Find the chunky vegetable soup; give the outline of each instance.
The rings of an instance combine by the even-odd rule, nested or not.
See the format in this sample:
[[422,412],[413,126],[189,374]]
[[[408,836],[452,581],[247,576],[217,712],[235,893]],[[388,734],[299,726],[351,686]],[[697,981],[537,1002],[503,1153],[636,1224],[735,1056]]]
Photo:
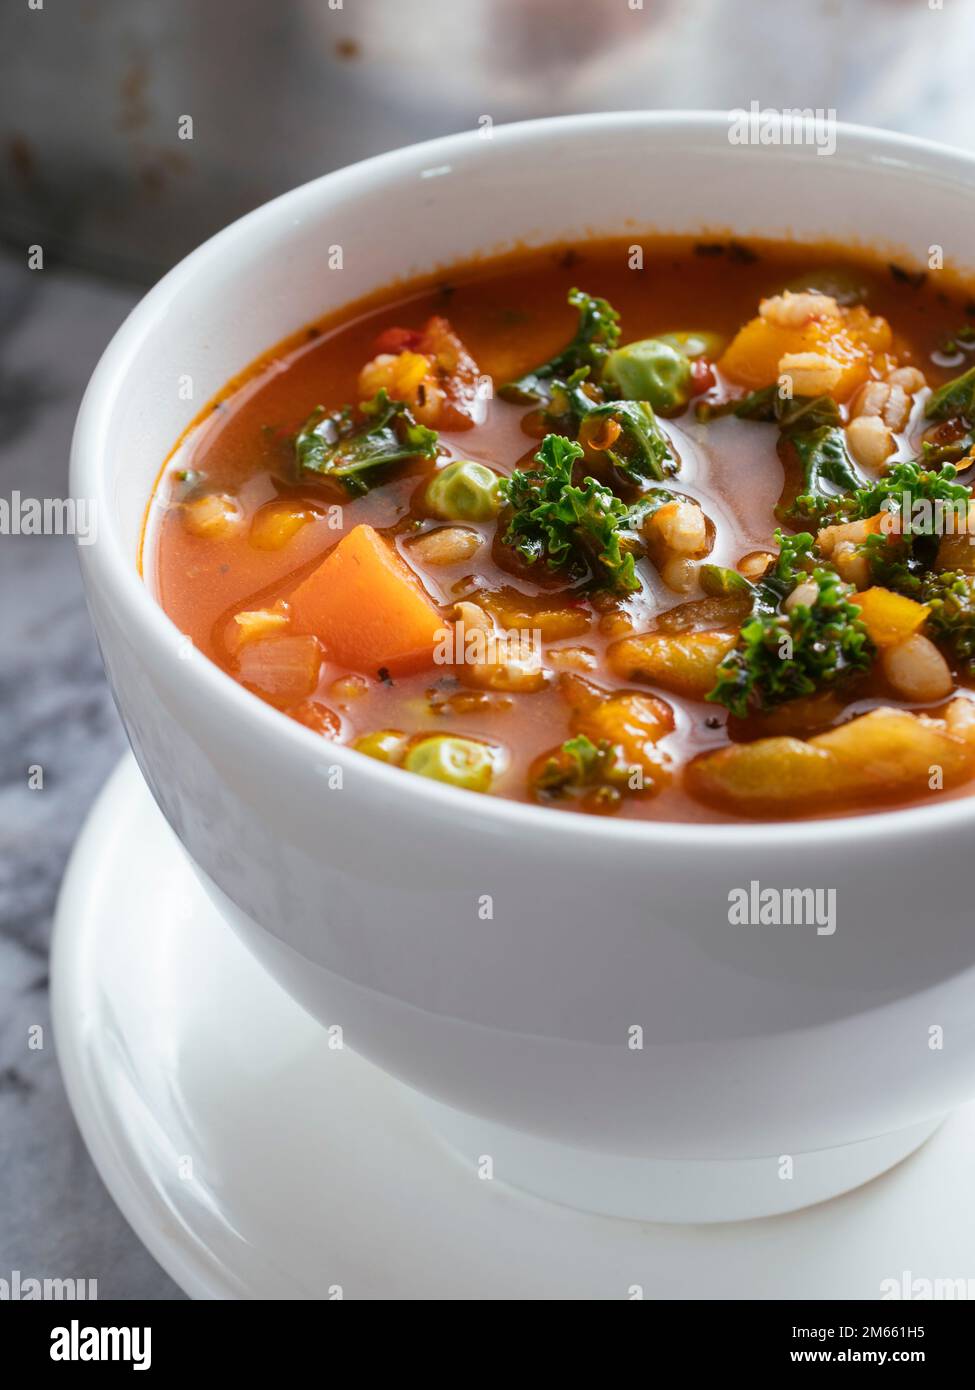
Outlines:
[[224,391],[164,467],[148,517],[143,565],[163,607],[199,649],[253,693],[317,733],[424,778],[576,812],[674,820],[822,816],[959,795],[975,775],[975,502],[975,308],[941,271],[925,275],[799,246],[649,239],[639,256],[624,242],[585,243],[461,268],[447,282],[406,285],[361,303],[281,346]]

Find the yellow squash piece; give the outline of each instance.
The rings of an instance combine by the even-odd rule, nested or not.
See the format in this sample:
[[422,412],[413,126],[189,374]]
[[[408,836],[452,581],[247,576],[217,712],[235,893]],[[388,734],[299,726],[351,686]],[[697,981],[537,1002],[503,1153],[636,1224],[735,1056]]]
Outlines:
[[930,610],[928,606],[879,586],[875,586],[852,597],[850,602],[859,606],[861,610],[860,616],[868,631],[871,640],[879,647],[895,646],[909,638],[922,627]]
[[952,731],[947,722],[891,708],[879,708],[806,741],[790,737],[761,739],[702,755],[689,764],[685,774],[688,791],[702,800],[738,814],[804,815],[816,811],[885,799],[931,794],[963,783],[975,776],[975,741]]
[[736,644],[738,634],[722,631],[650,633],[623,639],[613,644],[608,651],[609,663],[615,674],[624,680],[641,680],[685,697],[702,699],[715,687],[718,667]]
[[577,714],[573,723],[574,733],[587,735],[595,744],[605,740],[622,748],[628,761],[634,764],[656,761],[652,745],[674,729],[673,711],[666,702],[653,696],[635,692],[615,694],[604,700],[594,708]]

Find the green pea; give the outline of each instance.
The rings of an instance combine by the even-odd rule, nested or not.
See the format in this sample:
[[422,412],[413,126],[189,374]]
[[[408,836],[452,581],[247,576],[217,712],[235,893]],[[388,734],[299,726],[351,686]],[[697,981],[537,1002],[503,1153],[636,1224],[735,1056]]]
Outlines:
[[721,335],[707,331],[679,331],[660,335],[659,340],[674,348],[693,361],[703,356],[713,360],[719,357],[723,351],[725,341]]
[[426,488],[425,501],[428,509],[440,518],[453,521],[486,521],[495,516],[500,508],[498,475],[487,466],[470,460],[458,460],[439,470]]
[[493,773],[493,765],[489,748],[484,744],[474,740],[448,735],[437,735],[421,739],[410,748],[402,765],[407,769],[418,774],[456,787],[483,792],[489,789]]
[[838,304],[846,306],[865,302],[868,294],[867,286],[859,276],[847,269],[839,267],[824,267],[794,277],[782,288],[795,292],[804,292],[815,291],[834,298]]
[[374,731],[356,739],[352,746],[356,750],[380,761],[397,764],[401,762],[408,740],[407,735],[399,731],[386,729]]
[[691,395],[692,374],[690,360],[684,353],[661,339],[647,339],[631,343],[612,352],[607,359],[603,372],[603,381],[619,392],[622,399],[648,402],[655,411],[661,414],[673,413],[685,406]]

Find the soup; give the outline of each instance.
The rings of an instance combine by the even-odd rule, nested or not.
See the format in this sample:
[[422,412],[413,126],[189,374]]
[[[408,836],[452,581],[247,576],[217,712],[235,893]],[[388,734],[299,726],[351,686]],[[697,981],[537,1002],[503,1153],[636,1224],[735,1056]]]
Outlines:
[[164,466],[148,513],[142,567],[161,605],[197,648],[253,693],[319,735],[419,775],[478,792],[595,814],[679,821],[826,816],[962,794],[975,774],[975,561],[966,478],[975,444],[975,308],[943,272],[926,276],[817,247],[657,238],[559,247],[458,268],[447,280],[397,286],[310,328],[273,351],[220,393]]

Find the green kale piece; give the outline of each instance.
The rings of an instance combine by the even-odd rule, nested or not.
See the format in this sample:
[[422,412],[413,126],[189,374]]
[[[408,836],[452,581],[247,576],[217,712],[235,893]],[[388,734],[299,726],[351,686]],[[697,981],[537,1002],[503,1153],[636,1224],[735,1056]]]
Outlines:
[[871,583],[913,598],[917,598],[927,567],[925,558],[915,554],[915,545],[910,538],[895,538],[880,534],[872,534],[856,547],[856,551],[867,559],[870,571]]
[[[925,406],[925,417],[930,420],[959,422],[958,437],[940,442],[925,440],[922,444],[922,461],[929,466],[947,462],[954,463],[969,454],[975,442],[975,366],[933,392]],[[962,329],[957,338],[967,331]]]
[[331,412],[320,406],[312,413],[295,438],[295,456],[299,473],[339,479],[350,492],[366,492],[371,484],[362,474],[383,465],[418,457],[432,460],[437,454],[438,435],[436,431],[418,424],[406,403],[391,400],[383,388],[372,400],[362,404],[358,422],[351,408]]
[[792,503],[777,508],[778,519],[789,524],[822,526],[830,521],[846,520],[853,507],[849,495],[862,486],[863,479],[848,453],[843,429],[836,425],[821,425],[811,430],[785,430],[782,437],[794,447],[802,473],[802,482]]
[[677,472],[679,464],[668,437],[661,427],[649,401],[597,401],[586,390],[587,368],[581,368],[565,382],[553,382],[551,402],[543,417],[554,431],[576,437],[584,424],[590,437],[598,436],[600,421],[610,428],[615,424],[619,431],[611,445],[599,451],[628,483],[642,489]]
[[570,789],[577,789],[594,785],[603,779],[604,766],[610,751],[610,743],[606,740],[600,740],[599,744],[594,743],[585,735],[578,735],[565,741],[543,764],[532,780],[535,790],[553,796],[560,796]]
[[920,587],[919,599],[930,606],[926,629],[931,638],[941,645],[966,675],[975,677],[975,576],[955,571],[944,571],[928,577]]
[[698,418],[707,419],[724,414],[732,414],[737,418],[778,424],[781,432],[781,442],[794,448],[802,473],[802,481],[792,501],[777,508],[777,516],[782,523],[799,527],[814,525],[818,528],[829,520],[844,520],[851,506],[848,494],[863,484],[863,479],[847,450],[839,408],[831,397],[783,396],[777,382],[719,407],[702,406]]
[[547,434],[535,456],[536,470],[517,470],[499,484],[502,500],[512,509],[503,539],[530,565],[543,561],[551,570],[560,570],[577,579],[593,578],[616,592],[631,592],[640,588],[634,565],[632,528],[629,509],[609,488],[588,476],[578,486],[572,482],[574,463],[584,455],[581,446],[559,434]]
[[553,357],[517,379],[500,387],[498,395],[506,401],[523,404],[535,404],[550,401],[554,382],[567,380],[582,367],[591,370],[593,380],[598,381],[603,366],[609,354],[618,344],[620,333],[618,323],[619,315],[605,299],[594,297],[574,287],[568,294],[568,304],[578,310],[579,318],[576,333],[568,345]]
[[755,587],[737,570],[708,563],[700,566],[699,579],[703,592],[710,597],[722,597],[740,593],[754,592]]
[[630,780],[633,770],[626,762],[622,748],[605,739],[595,743],[583,733],[567,740],[537,765],[530,778],[530,789],[538,800],[545,801],[584,797],[589,810],[610,813],[618,809],[627,790],[631,789]]
[[[766,710],[784,702],[816,693],[853,673],[869,668],[875,651],[856,607],[848,601],[853,589],[841,581],[833,568],[813,563],[814,537],[808,533],[786,536],[780,531],[775,534],[781,553],[767,576],[753,588],[753,614],[742,626],[738,644],[719,667],[716,685],[706,698],[741,717],[756,710]],[[819,590],[812,604],[796,603],[788,613],[781,609],[784,601],[800,583],[811,580]]]
[[932,393],[925,407],[925,415],[927,419],[942,420],[961,418],[975,425],[975,366],[959,376],[949,381]]
[[821,426],[839,424],[842,416],[836,403],[830,396],[783,396],[777,382],[749,393],[743,398],[716,405],[701,401],[696,408],[697,418],[703,422],[726,415],[758,422],[778,423],[782,429],[812,430]]
[[937,470],[926,469],[919,461],[897,462],[879,479],[867,486],[857,488],[855,517],[866,518],[884,511],[901,518],[899,529],[904,535],[931,536],[943,534],[939,521],[956,514],[967,516],[967,504],[972,495],[972,488],[956,481],[958,470],[950,463]]

